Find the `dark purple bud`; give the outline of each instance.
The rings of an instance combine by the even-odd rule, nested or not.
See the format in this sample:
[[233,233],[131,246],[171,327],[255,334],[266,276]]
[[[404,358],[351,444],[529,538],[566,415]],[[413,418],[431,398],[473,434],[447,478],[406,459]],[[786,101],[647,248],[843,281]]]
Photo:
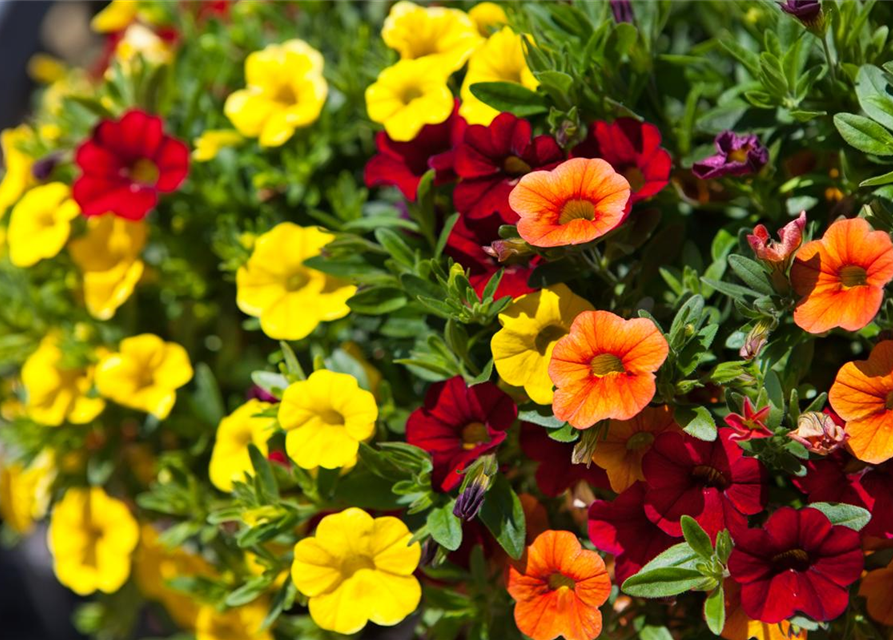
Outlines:
[[49,178],[59,161],[59,156],[56,154],[50,154],[32,164],[32,175],[39,181],[44,181]]
[[703,179],[717,178],[728,175],[739,176],[757,173],[769,161],[769,153],[755,134],[739,135],[731,131],[724,131],[717,136],[715,140],[716,154],[693,164],[692,171],[696,177]]
[[482,506],[487,489],[488,479],[485,475],[471,481],[457,499],[453,511],[454,515],[465,521],[470,521],[476,517]]
[[262,402],[275,403],[280,403],[280,399],[273,395],[258,385],[252,385],[249,389],[246,395],[248,400],[255,399]]
[[629,0],[610,0],[610,3],[614,18],[617,23],[634,23],[634,17],[632,7]]
[[422,545],[421,554],[419,565],[422,566],[429,566],[434,562],[438,548],[438,544],[431,539],[427,539]]
[[786,13],[794,17],[807,27],[812,28],[819,26],[822,21],[822,8],[820,0],[787,0],[779,4],[782,10]]

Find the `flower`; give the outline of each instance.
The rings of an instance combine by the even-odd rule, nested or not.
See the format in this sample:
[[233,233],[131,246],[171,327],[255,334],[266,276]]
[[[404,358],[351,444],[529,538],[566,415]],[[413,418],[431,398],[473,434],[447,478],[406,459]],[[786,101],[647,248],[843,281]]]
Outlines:
[[536,484],[546,496],[557,497],[580,482],[606,489],[609,485],[607,476],[602,468],[596,465],[576,464],[572,463],[574,444],[556,441],[549,436],[545,428],[531,423],[522,422],[520,438],[521,449],[526,457],[538,463],[535,474]]
[[680,430],[675,421],[672,408],[665,405],[655,407],[647,407],[630,420],[610,420],[605,438],[599,441],[591,460],[606,471],[612,490],[618,493],[623,492],[637,481],[645,479],[642,470],[642,458],[649,451],[657,435],[670,430]]
[[50,498],[50,488],[56,476],[55,458],[51,450],[45,449],[26,465],[19,462],[6,462],[0,455],[0,516],[4,524],[21,536],[25,536],[33,531],[36,521],[42,518],[46,513]]
[[199,608],[195,622],[195,640],[272,640],[273,636],[268,629],[260,630],[269,610],[269,603],[262,599],[258,599],[247,604],[228,609],[222,612],[213,606],[206,605]]
[[869,324],[877,313],[883,300],[883,287],[893,279],[893,243],[885,231],[873,231],[867,220],[856,218],[837,221],[828,228],[821,240],[814,240],[804,245],[798,250],[791,271],[791,282],[794,290],[800,297],[794,312],[795,324],[810,333],[822,333],[836,327],[855,332]]
[[455,181],[456,177],[454,169],[454,147],[462,141],[466,127],[465,121],[458,113],[458,100],[453,111],[447,120],[439,124],[427,124],[423,126],[416,137],[408,142],[397,142],[390,138],[386,132],[378,132],[376,139],[378,154],[372,157],[366,165],[364,175],[367,187],[386,185],[396,186],[408,200],[415,201],[417,189],[422,177],[430,168],[435,170],[434,185],[440,185]]
[[484,454],[495,450],[506,437],[505,432],[517,418],[517,408],[509,396],[492,383],[486,382],[468,387],[460,375],[431,385],[426,395],[424,405],[410,414],[406,426],[406,441],[431,453],[434,467],[432,474],[432,486],[443,491],[449,491],[458,486],[462,480],[461,472],[472,462]]
[[306,469],[320,467],[331,469],[355,465],[360,442],[367,440],[374,434],[378,411],[374,396],[369,392],[360,388],[357,381],[353,376],[321,369],[313,372],[308,379],[292,383],[284,392],[278,411],[278,419],[286,434],[286,449],[289,456],[299,467]]
[[253,475],[253,466],[248,449],[248,444],[254,444],[265,457],[268,451],[267,440],[271,436],[274,419],[270,417],[257,416],[274,405],[256,400],[250,400],[221,420],[218,426],[215,443],[212,451],[209,469],[210,480],[220,491],[231,492],[235,480],[244,481],[245,475]]
[[7,209],[13,206],[35,182],[32,172],[34,159],[21,149],[22,145],[31,141],[35,133],[26,125],[21,125],[15,128],[3,130],[0,134],[0,149],[5,166],[5,172],[0,183],[0,218],[4,215]]
[[821,455],[829,455],[844,445],[849,437],[842,424],[838,424],[829,414],[817,412],[805,412],[798,417],[796,429],[789,432],[788,436],[805,447],[809,452]]
[[189,151],[184,143],[164,133],[162,119],[139,110],[129,110],[118,120],[103,120],[95,128],[91,137],[79,146],[74,158],[82,173],[75,181],[72,190],[74,199],[86,216],[95,216],[110,212],[130,220],[141,220],[158,203],[158,194],[176,191],[187,176]]
[[[133,68],[135,64],[144,62],[156,65],[169,64],[173,59],[173,53],[172,40],[164,38],[153,30],[139,23],[134,23],[127,27],[115,43],[114,54],[115,59],[121,64],[126,75],[131,75],[135,72]],[[108,77],[113,77],[113,71],[109,69],[105,71]]]
[[683,514],[695,519],[712,538],[723,529],[746,525],[746,516],[760,513],[765,506],[767,498],[767,472],[757,459],[744,456],[743,451],[731,437],[732,429],[721,428],[714,442],[699,440],[680,432],[666,432],[657,437],[651,449],[643,458],[642,465],[646,486],[644,505],[646,516],[669,535],[677,537],[683,535],[679,521]]
[[382,71],[375,82],[366,89],[365,96],[369,118],[374,122],[383,124],[388,136],[394,141],[405,142],[413,140],[425,125],[441,124],[448,119],[454,108],[454,99],[447,84],[448,70],[441,67],[434,59],[423,58],[414,60],[402,60]]
[[90,25],[93,31],[100,33],[112,33],[125,30],[131,23],[137,20],[139,9],[139,4],[137,0],[113,0],[92,18]]
[[528,396],[537,404],[551,404],[553,397],[553,386],[548,369],[556,343],[567,334],[575,318],[584,312],[593,310],[592,305],[585,299],[575,294],[564,284],[557,284],[520,297],[497,316],[502,328],[491,338],[491,348],[495,367],[499,375],[507,384],[523,387]]
[[453,194],[454,207],[470,221],[476,224],[494,219],[496,224],[513,224],[518,221],[518,216],[509,205],[509,196],[520,177],[536,169],[550,169],[563,160],[563,152],[551,136],[542,135],[531,138],[532,130],[530,123],[509,113],[501,113],[487,125],[473,125],[466,128],[463,142],[456,147],[454,164],[456,173],[461,179]]
[[630,0],[610,0],[610,4],[613,16],[616,23],[634,23],[634,14]]
[[236,272],[237,305],[246,314],[260,318],[261,330],[271,338],[283,340],[297,340],[305,338],[323,321],[329,321],[345,317],[350,310],[346,302],[356,291],[356,287],[341,280],[305,266],[304,261],[320,254],[323,248],[335,237],[314,227],[303,227],[287,222],[280,224],[257,238],[250,259]]
[[750,619],[741,607],[740,586],[733,580],[725,580],[724,585],[725,604],[727,613],[726,623],[722,631],[721,637],[727,640],[807,640],[807,631],[802,629],[795,633],[791,623],[786,620],[773,624]]
[[740,176],[758,172],[769,161],[769,153],[755,134],[740,135],[728,130],[717,135],[715,139],[715,146],[718,153],[692,165],[692,170],[695,176],[702,179],[718,178],[729,175]]
[[392,6],[390,12],[383,25],[381,36],[387,46],[397,51],[403,60],[410,60],[422,58],[433,61],[445,71],[452,72],[460,69],[482,40],[473,21],[463,11],[441,7],[422,7],[412,2],[402,0]]
[[105,406],[105,402],[101,398],[91,397],[90,392],[93,386],[94,366],[72,367],[64,362],[62,352],[55,337],[47,336],[41,342],[37,350],[30,355],[23,365],[21,373],[22,382],[27,395],[27,412],[30,418],[38,423],[49,426],[58,426],[67,421],[73,424],[85,424],[90,422],[101,413]]
[[304,538],[295,545],[292,576],[296,589],[309,598],[309,610],[313,621],[323,629],[343,634],[352,634],[364,628],[369,621],[382,626],[391,626],[400,622],[417,608],[421,597],[420,584],[413,574],[419,564],[421,548],[418,542],[408,544],[413,535],[402,521],[393,517],[373,518],[359,508],[349,508],[339,513],[325,516],[317,527],[315,537]]
[[192,159],[198,162],[207,162],[215,158],[222,149],[240,145],[244,140],[241,134],[236,131],[222,129],[220,130],[206,130],[201,136],[194,140],[194,149],[192,153]]
[[778,231],[779,241],[771,240],[769,233],[765,226],[761,224],[754,227],[752,234],[747,235],[747,240],[757,258],[765,262],[774,270],[785,272],[793,257],[795,252],[800,247],[806,224],[806,214],[804,210],[798,217],[787,224]]
[[88,595],[98,590],[104,593],[114,593],[128,580],[131,567],[131,556],[139,540],[139,528],[128,507],[121,501],[111,497],[100,487],[69,488],[53,509],[48,532],[48,543],[53,559],[54,570],[58,581],[79,595]]
[[515,601],[514,617],[519,630],[534,640],[553,640],[561,635],[567,640],[591,640],[601,634],[602,618],[599,607],[606,602],[611,590],[611,584],[602,558],[596,553],[582,548],[576,536],[568,531],[549,530],[540,534],[528,548],[522,563],[510,565],[507,590]]
[[786,0],[779,3],[780,8],[786,13],[792,16],[798,20],[808,28],[816,27],[822,23],[822,8],[820,0]]
[[668,184],[672,162],[669,152],[660,146],[661,140],[660,130],[652,124],[640,122],[631,118],[619,118],[610,123],[598,121],[591,125],[586,139],[572,149],[571,157],[600,158],[606,161],[629,182],[631,191],[630,204],[655,196]]
[[864,567],[859,533],[845,526],[832,524],[822,512],[811,508],[797,510],[783,506],[773,513],[763,527],[756,529],[743,529],[733,532],[735,545],[728,563],[731,577],[741,585],[741,605],[748,618],[768,623],[776,623],[791,617],[798,611],[819,622],[835,619],[843,613],[849,601],[847,587],[858,579]]
[[80,213],[79,207],[71,198],[71,191],[65,183],[55,182],[33,188],[24,195],[13,208],[7,232],[7,239],[10,261],[17,267],[30,267],[43,259],[55,257],[61,250],[68,239],[71,229],[71,223]]
[[259,138],[259,144],[263,147],[279,147],[294,135],[296,129],[308,126],[319,118],[328,95],[328,86],[323,76],[324,59],[319,52],[302,40],[292,39],[280,44],[272,44],[259,51],[252,52],[245,60],[246,88],[233,93],[228,97],[223,111],[241,135],[250,138]]
[[144,271],[144,262],[138,258],[146,242],[147,232],[145,222],[127,220],[110,214],[88,218],[86,235],[70,242],[68,249],[74,263],[81,270],[83,278],[84,301],[90,315],[101,320],[107,320],[113,317],[118,308],[131,296]]
[[468,15],[475,24],[481,36],[488,37],[497,27],[508,24],[508,18],[504,10],[499,4],[492,2],[482,2],[477,4],[468,11]]
[[893,625],[893,590],[889,589],[893,581],[893,561],[884,568],[874,570],[867,573],[860,582],[858,594],[866,599],[866,608],[870,617],[877,622],[884,625]]
[[552,171],[536,171],[523,176],[509,195],[509,204],[520,218],[517,227],[519,235],[531,245],[545,247],[584,244],[604,235],[621,224],[625,218],[630,197],[629,183],[604,160],[576,158],[564,162]]
[[142,334],[121,340],[118,352],[104,356],[96,367],[96,386],[101,395],[123,406],[147,412],[161,421],[168,416],[176,401],[176,389],[185,385],[192,379],[193,371],[188,354],[183,347],[175,343],[165,342],[158,336],[151,334]]
[[585,429],[604,419],[628,420],[641,411],[652,399],[656,390],[654,373],[666,359],[669,349],[666,339],[650,320],[643,318],[625,320],[608,311],[585,311],[576,317],[567,336],[560,339],[554,347],[548,369],[549,375],[556,387],[553,402],[553,410],[556,417],[569,422],[578,429]]
[[774,434],[765,424],[772,407],[768,405],[755,412],[753,405],[748,397],[744,397],[742,407],[743,414],[729,413],[725,419],[726,425],[731,428],[734,433],[729,437],[733,440],[747,440],[770,437]]
[[460,93],[462,101],[460,113],[471,124],[489,125],[499,115],[499,111],[483,102],[473,94],[470,87],[476,83],[505,82],[519,84],[528,89],[535,90],[539,84],[529,68],[525,59],[521,37],[507,26],[489,36],[485,42],[471,55]]

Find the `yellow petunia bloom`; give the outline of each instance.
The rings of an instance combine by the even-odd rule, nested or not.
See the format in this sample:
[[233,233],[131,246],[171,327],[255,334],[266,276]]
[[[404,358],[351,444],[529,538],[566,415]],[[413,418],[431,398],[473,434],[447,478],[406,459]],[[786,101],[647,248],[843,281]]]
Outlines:
[[122,31],[135,21],[139,12],[139,2],[136,0],[112,0],[105,8],[94,16],[91,22],[91,27],[95,32],[102,33],[110,33]]
[[0,516],[5,524],[20,535],[26,535],[32,531],[36,522],[46,514],[50,496],[50,488],[56,475],[56,470],[54,457],[50,450],[44,450],[26,467],[19,462],[6,464],[0,458]]
[[245,139],[237,131],[227,130],[207,130],[200,137],[194,140],[194,150],[192,154],[193,161],[202,162],[206,162],[215,158],[223,148],[236,146],[242,143]]
[[[173,60],[173,47],[161,38],[151,29],[141,24],[135,23],[127,27],[122,37],[117,44],[114,51],[114,57],[123,67],[125,73],[131,74],[136,63],[140,59],[153,65],[161,65],[169,63]],[[114,72],[109,68],[106,73],[107,78],[114,78]]]
[[345,634],[357,633],[370,621],[378,625],[391,626],[403,620],[417,608],[421,595],[420,582],[412,575],[420,561],[421,549],[418,542],[409,544],[412,534],[401,520],[393,517],[373,518],[361,509],[350,508],[339,513],[327,516],[319,522],[315,537],[303,539],[295,545],[292,578],[297,589],[309,598],[309,611],[314,622],[323,629]]
[[592,305],[585,299],[576,295],[564,284],[557,284],[539,291],[519,297],[498,316],[502,328],[492,337],[491,344],[495,367],[501,379],[510,385],[523,387],[528,396],[536,403],[546,405],[553,401],[553,384],[548,374],[548,368],[555,342],[567,334],[574,319],[582,312],[593,310]]
[[28,62],[27,69],[29,77],[35,81],[44,84],[52,84],[65,78],[68,72],[67,68],[63,62],[56,58],[47,54],[38,53],[31,56]]
[[107,320],[113,317],[116,311],[131,295],[144,270],[144,263],[138,258],[146,242],[147,228],[143,221],[130,221],[111,214],[87,219],[87,234],[69,243],[69,251],[73,261],[83,274],[84,301],[90,315],[101,320]]
[[80,208],[72,198],[70,188],[65,184],[56,182],[33,188],[22,197],[12,210],[7,237],[11,262],[17,267],[29,267],[43,259],[55,257],[64,246],[70,234],[72,221],[80,215]]
[[245,474],[253,475],[253,468],[247,446],[253,443],[263,455],[268,455],[267,441],[271,434],[271,429],[274,419],[269,417],[260,417],[256,415],[271,407],[271,404],[252,399],[221,420],[218,427],[209,467],[209,476],[212,483],[220,490],[226,492],[232,491],[234,480],[244,481]]
[[482,41],[475,24],[465,13],[459,10],[441,7],[422,7],[406,0],[402,0],[393,5],[384,23],[381,35],[387,46],[397,51],[404,60],[427,58],[433,61],[447,72],[452,72],[461,68],[473,51]]
[[281,44],[273,44],[248,56],[245,63],[246,88],[233,93],[226,100],[224,112],[242,136],[257,137],[261,146],[270,147],[280,146],[290,139],[297,128],[306,127],[318,119],[327,97],[328,86],[322,74],[323,59],[320,53],[301,40],[290,40]]
[[462,102],[459,113],[471,124],[489,125],[498,114],[498,110],[485,104],[473,95],[470,88],[474,83],[497,82],[507,82],[519,84],[534,91],[539,84],[527,65],[524,55],[521,35],[516,34],[507,26],[489,37],[484,45],[479,48],[470,58],[466,75],[461,90]]
[[90,397],[94,376],[94,366],[71,368],[62,366],[63,355],[54,337],[46,337],[41,342],[37,350],[29,356],[22,367],[21,376],[27,395],[26,406],[27,412],[31,419],[41,424],[49,426],[58,426],[67,421],[74,424],[84,424],[91,421],[103,411],[105,403],[102,398]]
[[227,610],[222,612],[211,606],[201,606],[196,621],[196,640],[272,640],[272,635],[269,630],[259,630],[269,610],[269,606],[265,599],[259,599],[245,605]]
[[98,364],[96,370],[96,385],[101,395],[123,406],[147,412],[162,420],[168,416],[176,400],[176,390],[192,380],[193,371],[188,354],[183,347],[175,343],[165,342],[154,334],[142,334],[121,340],[119,352],[106,355]]
[[341,280],[305,266],[304,261],[320,254],[323,247],[333,240],[333,236],[314,227],[301,227],[292,223],[282,223],[257,238],[250,259],[237,272],[237,305],[245,314],[260,318],[261,329],[271,338],[283,340],[298,340],[306,337],[323,321],[335,320],[346,316],[350,310],[345,302],[356,293],[356,287]]
[[375,82],[366,89],[365,96],[369,118],[374,122],[383,124],[388,135],[395,141],[412,141],[425,124],[442,124],[450,115],[454,107],[454,99],[447,85],[448,71],[434,60],[423,58],[416,60],[402,60],[382,71]]
[[101,487],[68,489],[60,502],[56,504],[52,512],[48,534],[48,544],[54,560],[54,568],[58,581],[80,595],[88,595],[98,590],[108,594],[117,591],[129,578],[131,566],[131,556],[139,540],[139,529],[136,521],[126,505],[121,501],[107,495]]
[[21,125],[13,129],[7,129],[0,132],[0,149],[5,167],[5,173],[0,184],[0,217],[19,200],[22,196],[36,181],[31,171],[35,160],[22,151],[20,146],[34,138],[34,132],[26,125]]
[[293,383],[285,391],[279,408],[278,417],[280,424],[286,431],[286,449],[289,456],[299,467],[306,469],[320,467],[331,469],[355,465],[360,442],[367,440],[374,434],[378,411],[374,396],[369,392],[361,389],[353,376],[324,370],[317,370],[306,380]]
[[493,2],[483,2],[474,6],[467,14],[475,24],[480,34],[487,38],[495,28],[508,24],[508,18],[505,12],[501,6]]

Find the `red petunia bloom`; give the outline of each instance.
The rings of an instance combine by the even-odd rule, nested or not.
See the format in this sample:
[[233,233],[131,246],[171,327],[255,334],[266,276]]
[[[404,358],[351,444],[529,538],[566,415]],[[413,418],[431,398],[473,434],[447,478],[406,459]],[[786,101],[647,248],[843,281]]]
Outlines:
[[767,474],[761,463],[754,458],[745,457],[742,450],[731,438],[733,431],[723,427],[714,442],[699,440],[680,432],[666,432],[657,437],[650,451],[645,455],[642,464],[647,490],[645,497],[645,512],[648,518],[669,535],[682,536],[680,521],[681,515],[687,515],[695,519],[713,539],[724,528],[747,527],[746,516],[761,512],[766,504],[767,494]]
[[652,197],[662,190],[668,184],[672,163],[670,154],[660,146],[661,140],[660,130],[652,124],[640,122],[631,118],[619,118],[611,123],[597,121],[591,125],[586,139],[571,150],[571,157],[600,158],[611,164],[615,171],[624,176],[630,184],[631,194],[630,204]]
[[449,491],[461,484],[462,476],[459,472],[480,456],[496,449],[506,437],[505,432],[517,417],[517,408],[511,398],[492,383],[486,382],[468,388],[460,375],[448,380],[433,384],[426,395],[424,405],[409,416],[406,427],[407,442],[431,453],[434,466],[432,484],[443,491]]
[[469,224],[497,216],[501,223],[513,224],[519,219],[508,203],[509,194],[522,176],[536,169],[551,169],[564,159],[564,154],[554,139],[546,134],[531,139],[532,129],[530,123],[509,113],[502,113],[494,119],[489,126],[472,125],[467,128],[463,142],[456,149],[455,170],[461,180],[454,190],[453,199],[456,210],[470,219]]
[[574,443],[564,443],[551,439],[544,428],[534,424],[522,422],[520,441],[522,450],[527,457],[539,463],[535,475],[537,485],[544,494],[554,498],[581,481],[606,489],[610,487],[606,472],[594,463],[588,467],[584,464],[572,464],[571,460],[574,447]]
[[809,507],[798,511],[788,506],[776,510],[761,529],[744,529],[733,532],[735,545],[729,560],[728,567],[732,578],[741,585],[741,606],[749,618],[775,624],[791,617],[797,610],[817,621],[828,621],[836,618],[844,612],[849,602],[848,587],[860,577],[864,563],[859,533],[842,525],[833,525],[823,513]]
[[385,185],[396,186],[408,200],[415,201],[419,184],[423,175],[430,169],[436,170],[434,181],[436,185],[449,183],[458,179],[454,170],[455,147],[463,140],[467,125],[465,120],[458,114],[459,103],[457,99],[452,115],[441,124],[425,125],[414,139],[408,142],[398,142],[393,140],[383,131],[376,135],[376,145],[379,153],[371,158],[365,168],[364,176],[367,187]]
[[188,174],[189,150],[184,143],[164,133],[162,119],[135,109],[124,114],[120,120],[104,120],[97,125],[91,137],[77,149],[75,160],[83,173],[73,184],[73,196],[85,216],[96,216],[111,212],[120,217],[130,220],[141,220],[158,203],[158,193],[174,192],[182,183]]

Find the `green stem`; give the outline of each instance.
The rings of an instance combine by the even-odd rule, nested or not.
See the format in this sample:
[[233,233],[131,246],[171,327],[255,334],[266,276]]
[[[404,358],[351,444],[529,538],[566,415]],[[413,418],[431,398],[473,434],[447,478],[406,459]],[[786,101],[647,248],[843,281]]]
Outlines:
[[837,80],[836,67],[832,59],[829,47],[827,41],[827,34],[823,34],[820,38],[828,66],[829,67],[832,79],[835,83]]

